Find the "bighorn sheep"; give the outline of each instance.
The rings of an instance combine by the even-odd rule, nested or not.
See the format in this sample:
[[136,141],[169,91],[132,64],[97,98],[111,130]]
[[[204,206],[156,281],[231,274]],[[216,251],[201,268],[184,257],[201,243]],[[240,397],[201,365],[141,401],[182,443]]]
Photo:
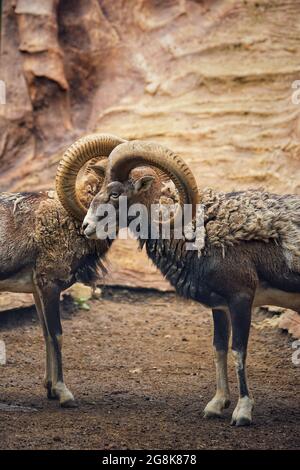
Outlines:
[[[66,407],[74,406],[74,398],[64,383],[61,352],[62,342],[62,331],[60,319],[59,305],[60,293],[77,281],[94,284],[105,268],[101,261],[111,244],[110,240],[89,241],[83,235],[81,225],[93,192],[100,189],[105,171],[101,165],[102,158],[107,158],[115,146],[125,141],[114,136],[100,134],[82,138],[68,149],[58,167],[56,182],[56,192],[23,193],[17,194],[0,193],[0,291],[21,292],[33,293],[46,344],[46,362],[45,385],[49,398],[58,398],[61,406]],[[88,188],[76,187],[77,174],[82,167],[82,157],[92,159],[96,158],[100,163],[93,168],[97,173],[97,178],[90,176]]]
[[[186,239],[174,239],[171,229],[171,240],[146,237],[139,240],[141,246],[146,245],[147,254],[175,288],[180,295],[196,300],[212,308],[214,327],[214,341],[217,385],[216,394],[204,410],[204,417],[219,417],[230,404],[230,398],[227,374],[227,357],[230,332],[232,328],[232,349],[234,354],[239,390],[239,399],[232,416],[232,424],[239,426],[248,425],[252,422],[253,400],[250,396],[246,376],[246,357],[252,307],[268,304],[291,308],[300,312],[300,197],[295,195],[281,196],[253,190],[225,194],[209,190],[199,192],[194,176],[183,160],[171,151],[157,144],[138,141],[131,141],[117,146],[110,155],[105,180],[100,192],[94,197],[84,221],[83,228],[87,237],[96,238],[97,224],[101,224],[98,209],[103,204],[112,204],[118,214],[120,196],[127,196],[128,207],[137,202],[145,205],[150,215],[150,206],[157,198],[162,186],[159,176],[153,171],[155,167],[166,173],[175,184],[179,194],[180,205],[191,204],[195,219],[197,204],[202,204],[204,212],[204,224],[205,242],[201,253],[186,250]],[[131,220],[127,214],[127,224]],[[175,225],[172,216],[171,225]]]

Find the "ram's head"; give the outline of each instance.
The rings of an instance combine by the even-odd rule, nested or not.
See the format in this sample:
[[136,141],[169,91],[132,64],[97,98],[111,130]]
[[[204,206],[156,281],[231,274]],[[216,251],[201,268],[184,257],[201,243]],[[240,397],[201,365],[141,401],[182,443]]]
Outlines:
[[[160,204],[165,197],[179,203],[166,221],[159,220],[160,224],[168,223],[172,229],[178,217],[182,217],[182,210],[185,204],[191,205],[193,218],[196,213],[196,206],[199,201],[199,195],[195,179],[189,168],[181,158],[165,147],[155,143],[139,141],[132,141],[120,144],[112,150],[108,160],[106,176],[100,192],[94,197],[83,223],[84,232],[87,237],[96,238],[97,227],[102,221],[104,212],[98,209],[112,205],[116,214],[116,232],[119,228],[119,221],[125,219],[125,225],[129,225],[131,220],[130,208],[136,204],[144,206],[149,217],[152,213],[150,208],[154,204]],[[124,206],[120,203],[126,199],[127,213],[122,217],[121,211]]]

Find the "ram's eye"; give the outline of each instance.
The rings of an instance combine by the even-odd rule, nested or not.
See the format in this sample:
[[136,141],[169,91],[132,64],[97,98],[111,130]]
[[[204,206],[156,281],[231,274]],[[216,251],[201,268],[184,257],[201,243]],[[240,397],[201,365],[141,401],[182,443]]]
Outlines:
[[110,195],[110,197],[114,199],[118,199],[120,194],[117,192],[112,192]]

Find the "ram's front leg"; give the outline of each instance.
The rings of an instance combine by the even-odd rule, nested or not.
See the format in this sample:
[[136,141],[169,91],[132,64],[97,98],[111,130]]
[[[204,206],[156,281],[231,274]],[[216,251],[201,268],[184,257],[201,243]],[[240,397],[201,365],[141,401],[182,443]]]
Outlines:
[[246,365],[247,349],[249,335],[251,322],[252,304],[252,295],[240,294],[235,297],[231,302],[230,307],[230,311],[232,326],[232,350],[234,357],[239,389],[239,399],[236,407],[233,413],[231,424],[238,426],[246,426],[252,424],[252,413],[254,402],[250,395],[247,383]]
[[212,400],[207,405],[204,410],[204,418],[211,418],[220,417],[224,409],[228,408],[230,404],[230,396],[227,372],[227,363],[228,347],[230,332],[230,324],[227,312],[222,310],[213,309],[214,333],[214,339],[213,344],[214,344],[216,375],[216,393]]
[[[64,383],[62,361],[62,330],[60,318],[60,307],[59,303],[60,299],[60,289],[52,284],[45,286],[37,286],[37,292],[39,297],[49,341],[48,347],[50,352],[51,364],[51,380],[49,376],[49,370],[47,373],[48,396],[57,397],[62,407],[71,407],[75,406],[75,401],[73,396]],[[51,392],[48,388],[51,383]]]
[[45,343],[46,355],[46,362],[44,380],[44,385],[47,391],[47,398],[52,399],[58,398],[52,392],[52,366],[54,354],[53,348],[51,343],[49,334],[47,329],[43,312],[43,307],[37,289],[34,293],[34,296],[36,307],[37,312],[43,332],[44,339]]

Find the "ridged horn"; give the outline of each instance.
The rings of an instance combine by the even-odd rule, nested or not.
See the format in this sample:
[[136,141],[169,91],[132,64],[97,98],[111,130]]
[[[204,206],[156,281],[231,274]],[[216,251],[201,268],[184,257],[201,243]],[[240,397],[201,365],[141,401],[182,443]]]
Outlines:
[[[195,217],[196,213],[196,206],[200,200],[197,183],[190,169],[183,159],[169,149],[156,143],[141,141],[130,141],[120,145],[113,150],[109,157],[107,173],[109,181],[125,181],[132,169],[138,166],[148,166],[155,167],[159,170],[168,175],[175,185],[179,194],[180,204],[183,209],[184,204],[192,204],[192,216]],[[171,219],[172,224],[176,216]]]
[[88,208],[84,206],[80,200],[76,185],[77,176],[82,167],[89,161],[96,157],[101,158],[107,158],[115,147],[126,141],[116,136],[108,134],[93,134],[82,138],[73,143],[66,151],[58,166],[56,177],[56,192],[61,203],[67,212],[72,216],[81,221],[84,219]]

